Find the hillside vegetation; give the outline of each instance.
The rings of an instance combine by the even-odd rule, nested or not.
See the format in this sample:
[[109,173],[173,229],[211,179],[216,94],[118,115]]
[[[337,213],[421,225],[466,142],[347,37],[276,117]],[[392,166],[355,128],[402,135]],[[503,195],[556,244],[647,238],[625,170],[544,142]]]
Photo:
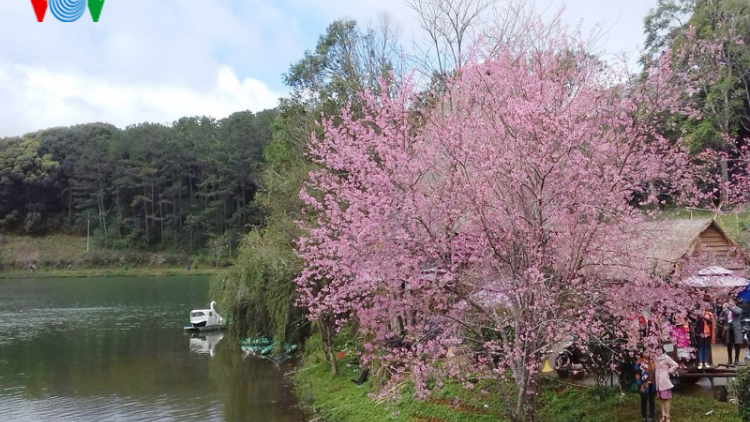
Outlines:
[[[95,249],[86,253],[86,238],[78,236],[54,234],[40,237],[8,235],[0,235],[0,271],[17,275],[31,272],[32,267],[37,271],[54,271],[58,275],[71,275],[80,274],[84,270],[86,275],[105,275],[109,271],[119,275],[131,273],[135,274],[150,273],[143,269],[153,269],[156,274],[162,274],[164,269],[176,269],[185,270],[189,264],[192,270],[210,270],[218,264],[205,255],[193,255],[182,253]],[[219,260],[219,265],[224,265],[226,256]],[[101,270],[94,273],[92,269]]]
[[97,123],[41,130],[21,137],[0,138],[0,234],[40,236],[57,233],[84,235],[90,230],[97,248],[126,249],[150,249],[189,251],[223,248],[235,243],[249,226],[261,224],[265,213],[254,201],[264,160],[263,151],[271,137],[271,124],[277,112],[270,110],[258,113],[239,112],[220,120],[207,117],[185,117],[169,125],[145,123],[119,129],[109,124]]

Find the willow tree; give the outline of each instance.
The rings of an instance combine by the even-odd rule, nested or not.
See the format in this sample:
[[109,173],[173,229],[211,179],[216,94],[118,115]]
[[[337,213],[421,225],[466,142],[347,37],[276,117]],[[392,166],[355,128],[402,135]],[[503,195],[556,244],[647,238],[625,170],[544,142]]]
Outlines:
[[[299,325],[307,319],[299,318],[301,310],[295,307],[297,296],[294,281],[301,269],[301,263],[295,252],[297,239],[303,234],[296,222],[308,218],[301,213],[303,204],[298,195],[306,176],[315,167],[306,155],[309,139],[322,131],[317,121],[321,113],[336,114],[347,103],[356,102],[358,93],[367,89],[378,89],[378,77],[390,77],[396,67],[393,63],[398,59],[398,31],[393,21],[382,16],[375,27],[362,29],[355,21],[342,20],[332,23],[320,38],[314,50],[306,52],[300,61],[292,65],[284,80],[292,90],[291,98],[282,100],[273,127],[273,138],[264,153],[267,164],[256,199],[268,214],[264,227],[245,236],[235,265],[217,276],[212,283],[212,292],[233,315],[242,333],[273,335],[277,340],[298,341],[305,330]],[[321,320],[315,322],[321,332],[332,333],[333,324]],[[324,343],[330,351],[333,339],[331,334]],[[335,356],[329,352],[333,370],[336,373]]]

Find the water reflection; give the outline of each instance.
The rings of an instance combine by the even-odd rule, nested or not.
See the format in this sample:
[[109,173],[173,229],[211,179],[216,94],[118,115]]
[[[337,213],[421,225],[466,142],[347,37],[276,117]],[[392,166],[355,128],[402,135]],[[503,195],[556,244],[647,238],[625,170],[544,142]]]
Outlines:
[[224,335],[222,332],[214,332],[205,334],[195,333],[191,334],[189,342],[189,348],[191,352],[199,354],[208,355],[214,358],[217,344],[223,339]]
[[195,338],[182,334],[187,312],[206,301],[208,281],[200,278],[140,279],[47,280],[0,280],[0,313],[5,327],[0,332],[0,421],[34,422],[42,420],[69,421],[184,421],[233,422],[248,421],[293,422],[306,420],[296,406],[295,398],[282,375],[288,368],[277,368],[263,359],[242,359],[243,353],[219,333],[200,334]]

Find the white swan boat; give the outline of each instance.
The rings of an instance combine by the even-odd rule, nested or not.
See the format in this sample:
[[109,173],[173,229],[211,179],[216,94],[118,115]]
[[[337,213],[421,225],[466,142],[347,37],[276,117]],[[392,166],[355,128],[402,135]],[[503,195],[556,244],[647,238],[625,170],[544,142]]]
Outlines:
[[224,318],[215,310],[216,301],[211,301],[209,309],[198,309],[190,311],[190,325],[185,327],[184,330],[189,331],[210,331],[224,329],[226,325]]

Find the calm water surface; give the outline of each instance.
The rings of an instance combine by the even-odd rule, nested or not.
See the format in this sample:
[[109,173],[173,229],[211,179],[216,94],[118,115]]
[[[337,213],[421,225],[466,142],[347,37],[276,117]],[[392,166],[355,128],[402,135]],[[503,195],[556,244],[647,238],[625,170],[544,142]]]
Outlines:
[[243,421],[294,422],[307,420],[299,409],[283,372],[292,369],[287,366],[277,367],[263,359],[247,358],[221,334],[193,337],[183,333],[190,309],[207,307],[208,279],[199,277],[147,278],[0,280],[0,421],[35,422],[39,421],[86,422],[122,421],[237,422]]

